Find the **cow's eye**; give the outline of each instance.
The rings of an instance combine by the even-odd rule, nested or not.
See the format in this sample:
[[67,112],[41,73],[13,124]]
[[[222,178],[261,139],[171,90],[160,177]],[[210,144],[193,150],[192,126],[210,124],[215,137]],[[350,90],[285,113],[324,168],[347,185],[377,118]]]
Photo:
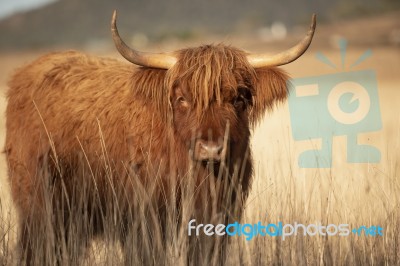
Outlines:
[[185,108],[189,107],[189,104],[185,97],[181,96],[180,96],[176,99],[176,103],[180,106]]
[[238,90],[239,92],[238,96],[234,99],[233,103],[234,107],[238,110],[244,110],[247,106],[252,104],[252,96],[250,91],[248,88],[244,88],[240,87]]
[[245,106],[245,102],[244,98],[240,95],[237,97],[236,97],[233,103],[234,107],[238,110],[240,110],[244,108]]

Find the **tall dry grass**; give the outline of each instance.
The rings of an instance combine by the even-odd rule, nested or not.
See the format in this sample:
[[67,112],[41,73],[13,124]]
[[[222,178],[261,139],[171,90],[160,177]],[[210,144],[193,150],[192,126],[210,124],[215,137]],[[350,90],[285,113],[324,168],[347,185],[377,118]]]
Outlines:
[[[261,164],[256,160],[256,177],[241,223],[256,223],[260,221],[264,224],[281,222],[286,223],[321,224],[325,225],[347,223],[352,227],[378,225],[384,228],[384,236],[351,235],[347,236],[292,236],[283,240],[279,237],[257,236],[247,242],[243,236],[230,237],[226,253],[221,253],[224,237],[188,237],[187,224],[196,214],[194,203],[196,188],[190,173],[181,181],[182,197],[179,203],[174,196],[176,191],[164,194],[164,207],[155,198],[156,182],[142,183],[139,178],[130,178],[131,185],[135,188],[135,194],[123,201],[118,197],[125,194],[124,187],[113,185],[112,171],[107,173],[108,186],[100,192],[95,182],[95,173],[86,168],[73,172],[78,180],[90,180],[72,188],[61,177],[56,181],[50,179],[45,190],[45,215],[33,227],[35,239],[31,239],[35,257],[34,265],[130,265],[210,265],[222,263],[232,265],[396,265],[400,260],[400,178],[400,167],[397,142],[383,154],[383,164],[376,165],[345,165],[340,158],[336,158],[332,169],[299,169],[295,166],[297,150],[288,143],[286,147],[278,142],[270,141],[267,149],[258,143],[265,143],[263,129],[259,129],[261,134],[255,136],[253,143],[256,158],[268,157],[280,150],[280,163],[273,161]],[[11,238],[15,229],[19,235],[22,231],[4,210],[8,206],[3,206],[0,231],[0,264],[5,265],[15,264],[27,255],[16,248]],[[195,222],[216,224],[220,222],[218,213],[213,213]],[[205,211],[213,205],[214,196],[204,200]],[[388,139],[399,138],[398,131],[387,131]],[[42,175],[49,177],[48,169],[44,167]],[[343,154],[338,144],[336,155]],[[97,232],[103,230],[101,239]],[[104,167],[110,169],[107,160]],[[121,206],[121,201],[129,206]],[[121,236],[125,243],[120,243]]]

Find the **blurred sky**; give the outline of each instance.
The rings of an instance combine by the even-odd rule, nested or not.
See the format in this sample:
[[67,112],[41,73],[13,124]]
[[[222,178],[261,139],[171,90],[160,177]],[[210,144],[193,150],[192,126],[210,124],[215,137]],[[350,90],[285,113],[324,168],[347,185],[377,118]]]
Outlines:
[[37,8],[49,3],[57,1],[55,0],[0,0],[0,18],[3,18],[14,13],[31,9]]

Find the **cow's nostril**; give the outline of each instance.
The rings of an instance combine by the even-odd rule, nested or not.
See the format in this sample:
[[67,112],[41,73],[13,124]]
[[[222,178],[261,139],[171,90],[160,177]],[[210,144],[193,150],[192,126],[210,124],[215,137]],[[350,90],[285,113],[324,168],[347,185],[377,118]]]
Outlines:
[[207,154],[212,158],[216,158],[215,157],[220,155],[222,148],[223,147],[212,145],[203,145],[202,147],[203,149],[206,153]]
[[195,159],[202,161],[220,161],[222,160],[223,150],[223,146],[215,143],[216,142],[209,142],[201,140],[198,140],[196,147],[195,155]]
[[222,153],[223,147],[224,146],[220,145],[217,147],[217,151],[218,155],[221,155]]

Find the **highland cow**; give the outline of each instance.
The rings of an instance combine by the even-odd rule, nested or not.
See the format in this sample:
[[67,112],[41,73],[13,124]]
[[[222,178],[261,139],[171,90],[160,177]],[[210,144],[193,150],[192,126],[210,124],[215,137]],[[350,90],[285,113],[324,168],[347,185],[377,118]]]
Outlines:
[[[128,47],[119,36],[116,25],[115,11],[112,21],[112,34],[117,49],[122,56],[133,64],[127,64],[114,59],[100,58],[72,51],[47,54],[18,70],[9,82],[5,151],[9,165],[9,176],[13,199],[18,209],[21,225],[20,245],[28,265],[39,261],[34,245],[42,245],[51,240],[40,235],[34,227],[46,223],[56,232],[55,236],[66,239],[73,223],[70,212],[76,199],[86,195],[84,211],[89,213],[84,230],[91,230],[93,235],[104,232],[103,220],[98,218],[100,213],[105,213],[110,199],[117,201],[119,219],[117,223],[126,236],[129,228],[125,220],[132,212],[139,184],[148,192],[158,211],[165,214],[168,202],[181,206],[182,180],[186,178],[193,182],[193,209],[197,219],[212,219],[211,214],[222,215],[223,219],[239,219],[251,184],[253,167],[249,145],[250,129],[261,120],[265,112],[288,97],[288,76],[276,67],[294,61],[306,51],[311,42],[315,28],[315,15],[309,33],[298,45],[277,55],[251,54],[223,44],[202,46],[163,54],[154,54],[136,51]],[[61,247],[54,247],[60,258],[67,256]],[[204,207],[213,197],[215,202]]]

